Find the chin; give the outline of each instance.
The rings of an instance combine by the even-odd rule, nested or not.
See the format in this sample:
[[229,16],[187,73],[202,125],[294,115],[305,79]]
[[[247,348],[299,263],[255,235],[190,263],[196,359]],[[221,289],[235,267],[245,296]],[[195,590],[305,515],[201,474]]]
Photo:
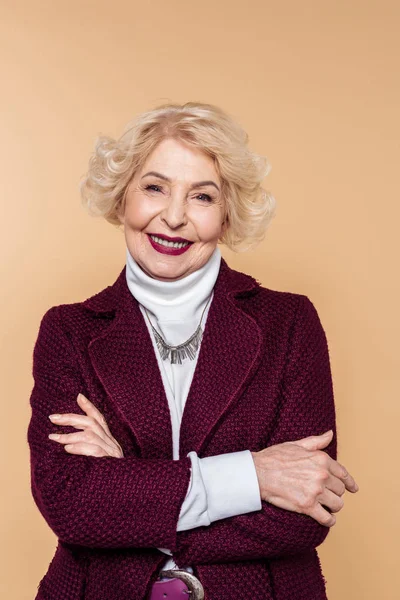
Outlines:
[[142,269],[151,277],[159,279],[163,278],[168,279],[175,279],[183,276],[187,273],[184,267],[178,269],[175,265],[170,267],[166,266],[162,266],[151,268],[153,267],[145,265],[145,269],[142,265],[140,265]]

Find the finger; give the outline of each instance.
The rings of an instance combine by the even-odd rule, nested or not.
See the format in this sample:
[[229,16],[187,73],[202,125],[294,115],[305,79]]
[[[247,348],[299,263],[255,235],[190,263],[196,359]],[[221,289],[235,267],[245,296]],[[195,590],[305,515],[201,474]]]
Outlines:
[[89,430],[93,431],[106,442],[112,445],[116,445],[116,442],[112,436],[110,437],[98,422],[98,421],[89,416],[69,413],[58,415],[50,415],[49,418],[52,422],[61,426],[70,425],[78,429]]
[[79,429],[86,429],[88,428],[93,430],[99,434],[102,430],[106,436],[106,433],[103,428],[96,419],[89,416],[72,413],[66,413],[59,415],[50,415],[49,418],[53,423],[63,425],[71,425]]
[[328,527],[332,527],[336,522],[336,517],[328,511],[318,502],[309,513],[306,513],[310,516],[316,520],[321,524]]
[[117,440],[113,436],[109,428],[106,420],[102,413],[98,410],[96,406],[83,394],[79,393],[77,397],[78,403],[83,410],[99,424],[101,428],[105,431],[106,435],[101,437],[107,441],[112,444],[117,446],[121,454],[124,455],[121,447]]
[[89,416],[72,413],[65,413],[63,414],[55,414],[49,415],[49,418],[53,423],[63,425],[72,425],[77,428],[83,429],[91,426],[95,423]]
[[290,442],[301,446],[309,450],[317,450],[326,447],[331,441],[333,436],[333,432],[334,431],[330,430],[318,436],[311,436]]
[[86,431],[66,434],[49,434],[48,438],[61,444],[71,444],[83,442],[84,443],[101,446],[109,454],[119,457],[119,453],[117,448],[113,445],[108,444],[106,441],[93,432],[89,430],[84,430]]
[[353,493],[357,492],[359,490],[359,486],[357,484],[354,479],[344,466],[337,461],[332,459],[332,463],[331,463],[329,468],[332,474],[343,482],[347,490]]
[[102,414],[88,398],[81,393],[77,397],[78,404],[87,414],[89,416],[96,420],[105,430],[108,435],[111,436],[111,432],[109,430],[106,420]]
[[342,480],[332,474],[331,474],[325,483],[325,487],[330,490],[335,494],[338,496],[342,496],[345,492],[346,491],[346,487]]
[[344,504],[344,499],[328,489],[325,489],[323,493],[317,498],[320,504],[325,506],[333,512],[339,512],[343,508]]
[[69,444],[64,447],[67,452],[71,454],[80,455],[100,457],[105,456],[110,456],[106,450],[102,447],[98,445],[90,444],[83,442],[78,442],[80,443]]

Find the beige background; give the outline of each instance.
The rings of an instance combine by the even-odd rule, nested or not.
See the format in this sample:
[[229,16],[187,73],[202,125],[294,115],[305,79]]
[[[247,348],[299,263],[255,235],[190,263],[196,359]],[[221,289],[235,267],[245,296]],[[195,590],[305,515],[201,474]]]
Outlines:
[[82,300],[113,282],[124,264],[124,236],[101,219],[90,218],[80,206],[78,185],[98,133],[120,134],[125,123],[138,113],[165,101],[199,100],[219,104],[236,117],[249,133],[252,147],[269,158],[273,169],[265,184],[278,199],[277,213],[264,242],[254,252],[236,255],[221,247],[230,266],[256,276],[267,287],[307,294],[315,304],[328,336],[338,416],[339,457],[361,485],[358,495],[345,494],[345,506],[325,543],[319,547],[330,600],[394,600],[399,597],[399,472],[398,468],[399,374],[399,199],[400,11],[398,2],[381,1],[269,0],[179,2],[158,0],[147,3],[132,0],[47,2],[1,2],[0,42],[2,127],[1,132],[1,277],[2,459],[0,595],[8,600],[31,600],[55,550],[56,539],[31,499],[26,430],[30,415],[31,367],[32,352],[42,314],[52,305]]

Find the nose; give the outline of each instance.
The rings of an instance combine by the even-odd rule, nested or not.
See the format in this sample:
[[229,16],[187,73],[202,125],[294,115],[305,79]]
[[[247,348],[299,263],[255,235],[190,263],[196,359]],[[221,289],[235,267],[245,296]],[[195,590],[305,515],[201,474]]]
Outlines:
[[186,199],[184,194],[177,191],[171,194],[167,200],[167,203],[161,214],[161,219],[167,224],[170,229],[176,229],[187,224],[186,203]]

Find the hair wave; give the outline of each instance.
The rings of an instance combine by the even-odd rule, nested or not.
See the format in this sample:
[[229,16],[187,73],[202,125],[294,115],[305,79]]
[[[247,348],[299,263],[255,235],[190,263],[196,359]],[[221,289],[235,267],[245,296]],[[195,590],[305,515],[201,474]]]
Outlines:
[[222,186],[221,192],[226,208],[224,217],[228,225],[218,241],[233,251],[242,252],[256,246],[264,239],[267,228],[275,214],[276,202],[273,196],[262,187],[262,181],[271,169],[266,158],[251,151],[248,147],[248,134],[228,113],[215,105],[197,102],[188,102],[184,104],[167,103],[140,114],[128,124],[123,134],[117,139],[104,135],[99,136],[89,162],[89,169],[79,184],[83,203],[91,215],[104,217],[110,224],[122,226],[117,214],[123,207],[128,184],[158,144],[165,138],[174,138],[193,145],[213,158],[215,166],[221,178]]

